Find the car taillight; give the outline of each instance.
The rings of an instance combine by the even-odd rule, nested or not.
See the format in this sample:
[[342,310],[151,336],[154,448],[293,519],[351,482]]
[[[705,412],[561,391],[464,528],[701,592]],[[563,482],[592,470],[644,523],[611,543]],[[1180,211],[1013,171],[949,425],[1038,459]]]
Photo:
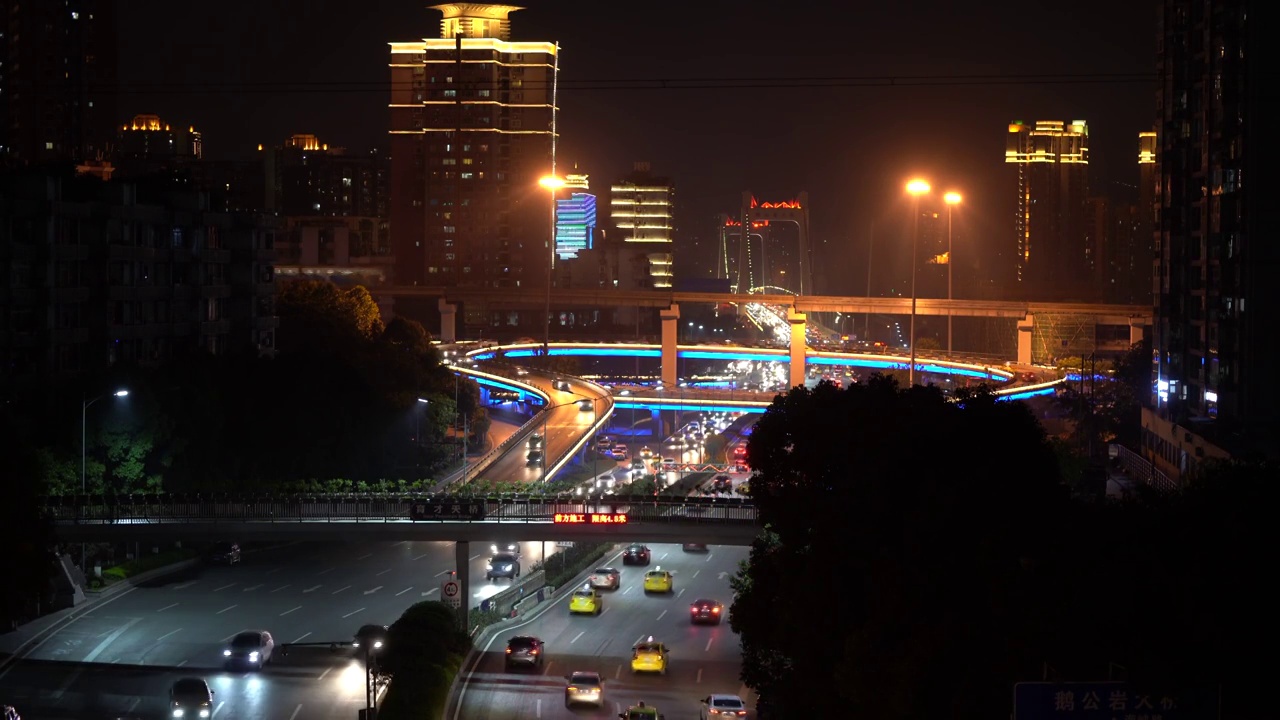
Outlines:
[[507,654],[511,654],[512,653],[512,649],[511,648],[507,648],[506,652]]
[[536,655],[540,652],[539,651],[538,649],[533,649],[532,651],[531,649],[531,654]]
[[713,609],[712,607],[712,612],[717,614],[722,610],[718,607],[714,607]]

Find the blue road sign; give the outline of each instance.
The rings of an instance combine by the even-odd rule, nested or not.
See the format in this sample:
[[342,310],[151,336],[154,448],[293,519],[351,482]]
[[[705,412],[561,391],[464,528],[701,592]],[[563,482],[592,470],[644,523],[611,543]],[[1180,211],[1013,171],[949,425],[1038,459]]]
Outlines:
[[1197,688],[1174,691],[1156,691],[1122,682],[1023,682],[1014,686],[1014,720],[1218,720],[1218,691]]

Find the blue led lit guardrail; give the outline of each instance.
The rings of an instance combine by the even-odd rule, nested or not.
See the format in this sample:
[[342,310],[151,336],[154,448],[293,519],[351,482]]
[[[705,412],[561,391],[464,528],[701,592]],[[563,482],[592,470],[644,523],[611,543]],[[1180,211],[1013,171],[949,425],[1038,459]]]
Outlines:
[[481,523],[508,522],[552,523],[590,521],[594,518],[612,518],[609,523],[703,523],[717,525],[741,525],[757,523],[757,508],[748,500],[737,498],[669,498],[646,495],[634,496],[518,495],[472,497],[453,495],[374,495],[167,494],[156,495],[65,496],[44,498],[43,507],[57,525],[100,525],[104,524],[246,522],[281,523],[327,522],[338,523],[418,522]]

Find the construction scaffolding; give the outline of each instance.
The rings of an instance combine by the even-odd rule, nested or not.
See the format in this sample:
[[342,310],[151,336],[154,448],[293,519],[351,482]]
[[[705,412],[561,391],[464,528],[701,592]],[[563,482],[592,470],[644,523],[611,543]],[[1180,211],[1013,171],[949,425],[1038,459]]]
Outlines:
[[1059,358],[1074,357],[1086,357],[1095,353],[1097,346],[1097,325],[1094,318],[1088,315],[1045,313],[1035,313],[1032,331],[1032,362],[1036,364],[1054,364]]

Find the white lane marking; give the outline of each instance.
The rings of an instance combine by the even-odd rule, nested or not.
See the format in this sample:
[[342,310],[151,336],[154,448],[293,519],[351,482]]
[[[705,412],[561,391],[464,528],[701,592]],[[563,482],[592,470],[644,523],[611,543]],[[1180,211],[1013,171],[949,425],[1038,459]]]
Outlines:
[[611,607],[612,606],[604,608],[600,614],[602,616],[608,612]]
[[213,592],[218,592],[225,589],[237,584],[233,582],[228,584],[214,589]]
[[86,664],[91,663],[116,639],[125,632],[133,625],[142,620],[142,618],[132,618],[123,626],[114,631],[89,653],[81,662]]
[[700,684],[702,679],[702,672],[703,672],[702,668],[699,668],[697,674],[696,679],[696,683]]
[[704,647],[704,652],[709,652],[710,649],[714,640],[714,637],[710,638],[709,638],[705,648]]
[[576,641],[582,637],[585,633],[585,631],[580,631],[570,642],[570,644],[576,643]]
[[364,555],[356,559],[359,560],[357,561],[366,559],[372,556],[372,552]]
[[317,572],[317,576],[321,576],[326,574],[336,569],[332,567],[318,573]]
[[433,588],[428,591],[422,592],[421,595],[424,596],[428,596],[437,593],[439,590],[439,588]]
[[331,593],[333,595],[335,595],[340,593],[351,587],[350,585],[341,588]]
[[280,614],[279,617],[283,617],[294,612],[303,606],[297,606]]
[[301,642],[304,639],[308,637],[313,633],[307,632],[294,640],[293,643],[294,644]]
[[295,720],[303,708],[302,704],[298,704],[293,712],[290,716],[289,720]]
[[453,571],[446,570],[438,573],[433,577],[440,577],[444,575],[448,574]]
[[633,586],[629,586],[623,590],[623,594],[629,593],[633,588]]
[[619,715],[621,715],[622,711],[620,703],[616,702],[615,703],[615,713]]
[[172,608],[175,607],[181,603],[174,603],[169,605],[162,608],[156,610],[156,612],[164,612],[164,611]]
[[619,679],[622,671],[623,667],[620,663],[616,668],[615,673],[615,679]]
[[714,553],[712,552],[713,553],[708,553],[707,558],[706,556],[705,562],[710,562],[710,560],[714,557]]
[[131,701],[126,709],[126,713],[130,713],[140,704],[141,698],[139,697],[134,697]]
[[664,609],[657,617],[658,618],[655,619],[660,620],[666,615],[668,611]]
[[694,574],[691,577],[691,579],[697,577],[700,571],[701,570],[695,570]]
[[542,703],[541,699],[536,699],[535,706],[535,711],[537,719],[542,717]]
[[317,590],[324,586],[322,585],[317,585],[310,588],[306,589],[303,590],[304,593],[309,593]]
[[332,671],[333,667],[331,666],[323,671],[317,679],[322,681],[331,671]]
[[292,585],[287,584],[274,589],[269,593],[274,593],[290,587]]
[[633,642],[633,646],[638,644],[644,640],[646,636],[646,635],[641,634],[643,635],[639,636],[635,642]]
[[278,572],[284,568],[282,567],[278,567],[267,571],[265,574],[270,575],[275,573]]
[[546,665],[544,669],[542,674],[545,676],[549,676],[551,667],[554,665],[554,661],[549,661]]
[[396,597],[408,592],[413,589],[413,586],[410,586],[395,594]]
[[355,611],[353,611],[342,616],[343,619],[348,618],[352,616],[365,610],[366,609],[362,607]]
[[422,554],[411,559],[415,561],[416,561],[426,557],[429,553],[426,553]]
[[469,558],[469,561],[473,562],[479,558],[483,556],[483,554],[478,554]]
[[410,541],[401,541],[399,542],[394,544],[393,547],[398,547],[403,545],[407,545]]
[[211,717],[216,717],[223,708],[225,704],[225,701],[220,701],[211,715]]
[[263,584],[259,584],[246,588],[243,589],[243,592],[249,592],[260,588],[263,587]]
[[156,642],[160,642],[173,635],[181,631],[183,628],[178,628],[157,638]]
[[680,597],[684,592],[686,588],[682,588],[676,593],[676,597]]
[[234,608],[238,607],[238,604],[234,604],[217,612],[216,615],[220,615]]
[[186,665],[188,661],[186,660],[182,660],[175,666],[177,667],[181,667]]
[[376,576],[380,576],[390,572],[392,568],[388,568],[388,569],[382,571],[376,574]]
[[173,586],[173,590],[179,590],[184,589],[193,585],[199,582],[194,580],[190,581],[177,585]]
[[382,586],[377,586],[369,590],[363,592],[364,595],[369,595],[375,593],[384,587]]
[[658,559],[666,559],[669,553],[663,553],[663,555]]

